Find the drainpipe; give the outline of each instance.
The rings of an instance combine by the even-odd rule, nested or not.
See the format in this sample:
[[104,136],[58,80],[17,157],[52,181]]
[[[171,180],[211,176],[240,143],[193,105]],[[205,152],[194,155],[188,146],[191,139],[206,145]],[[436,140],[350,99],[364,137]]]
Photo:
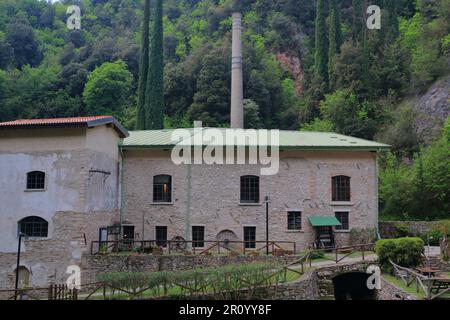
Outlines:
[[187,165],[187,196],[186,213],[185,234],[185,239],[187,240],[191,239],[192,241],[190,234],[190,226],[191,220],[190,222],[191,215],[191,211],[192,191],[192,187],[191,183],[192,183],[191,179],[192,175],[192,166],[189,162]]
[[[377,238],[378,240],[382,238],[381,237],[379,229],[379,169],[378,156],[378,152],[376,153],[375,166],[375,193],[376,201],[375,205],[376,211],[376,228]],[[379,152],[381,151],[380,149]]]
[[119,149],[121,157],[120,169],[120,223],[119,221],[120,227],[120,231],[119,240],[123,240],[123,231],[124,211],[124,193],[123,188],[124,190],[123,180],[125,168],[124,159],[123,147],[120,143],[119,145]]

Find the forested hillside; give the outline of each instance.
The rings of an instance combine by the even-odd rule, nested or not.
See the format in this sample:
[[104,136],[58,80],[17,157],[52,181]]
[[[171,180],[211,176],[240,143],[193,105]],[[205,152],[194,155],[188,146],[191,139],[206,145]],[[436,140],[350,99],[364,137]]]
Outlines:
[[[386,214],[440,215],[449,213],[450,168],[448,134],[443,133],[442,126],[449,113],[450,0],[243,0],[235,4],[235,0],[164,0],[164,69],[165,127],[192,126],[192,120],[201,120],[208,126],[227,126],[229,121],[231,69],[231,13],[236,5],[243,14],[244,34],[244,73],[245,121],[248,128],[274,128],[300,130],[333,131],[388,143],[393,146],[393,155],[382,160],[382,204]],[[143,0],[77,0],[50,2],[35,0],[0,0],[0,121],[24,118],[111,114],[117,117],[131,130],[135,127],[140,54],[141,28],[143,17]],[[381,30],[367,30],[365,12],[368,4],[376,4],[382,8]],[[81,6],[81,30],[69,30],[67,26],[67,5]],[[437,90],[431,86],[442,78]],[[399,187],[408,194],[398,195]],[[420,111],[426,107],[426,120]]]

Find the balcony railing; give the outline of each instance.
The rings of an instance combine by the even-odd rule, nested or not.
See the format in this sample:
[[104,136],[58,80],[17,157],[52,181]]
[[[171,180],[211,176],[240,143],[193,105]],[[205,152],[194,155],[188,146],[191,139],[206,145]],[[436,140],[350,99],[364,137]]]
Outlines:
[[269,253],[275,255],[282,252],[284,254],[296,254],[296,243],[288,241],[216,241],[209,241],[205,240],[197,241],[175,240],[167,240],[163,241],[159,240],[116,240],[112,241],[95,241],[91,242],[90,251],[92,255],[125,252],[151,253],[156,254],[171,254],[180,253],[197,255],[226,254],[244,255],[270,252]]

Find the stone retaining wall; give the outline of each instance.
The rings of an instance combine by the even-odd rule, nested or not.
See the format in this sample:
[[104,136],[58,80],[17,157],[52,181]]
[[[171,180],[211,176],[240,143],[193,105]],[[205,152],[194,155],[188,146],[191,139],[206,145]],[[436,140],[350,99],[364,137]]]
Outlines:
[[399,226],[406,226],[409,230],[412,235],[417,236],[425,234],[431,230],[439,224],[439,221],[382,221],[379,224],[379,231],[382,238],[394,238],[398,237],[396,229]]
[[253,262],[264,263],[278,263],[283,265],[297,260],[301,257],[297,255],[279,257],[267,256],[259,256],[255,257],[247,256],[186,256],[182,255],[176,256],[133,255],[105,255],[107,256],[85,254],[82,259],[81,268],[81,280],[83,284],[97,281],[96,276],[101,273],[112,272],[144,272],[167,271],[188,270],[198,268],[216,267],[231,264],[244,264]]
[[391,283],[387,281],[383,278],[381,278],[381,290],[378,291],[378,300],[415,300],[417,299],[402,289]]

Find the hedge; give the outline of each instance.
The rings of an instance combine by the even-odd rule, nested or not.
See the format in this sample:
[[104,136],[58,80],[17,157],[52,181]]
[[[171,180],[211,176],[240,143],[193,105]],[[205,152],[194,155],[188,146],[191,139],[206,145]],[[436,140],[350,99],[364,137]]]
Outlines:
[[376,252],[378,256],[380,264],[384,271],[391,272],[392,270],[392,266],[389,261],[389,260],[403,267],[414,267],[418,266],[422,263],[422,259],[424,252],[424,242],[421,238],[405,237],[404,238],[390,239],[384,239],[376,242]]

